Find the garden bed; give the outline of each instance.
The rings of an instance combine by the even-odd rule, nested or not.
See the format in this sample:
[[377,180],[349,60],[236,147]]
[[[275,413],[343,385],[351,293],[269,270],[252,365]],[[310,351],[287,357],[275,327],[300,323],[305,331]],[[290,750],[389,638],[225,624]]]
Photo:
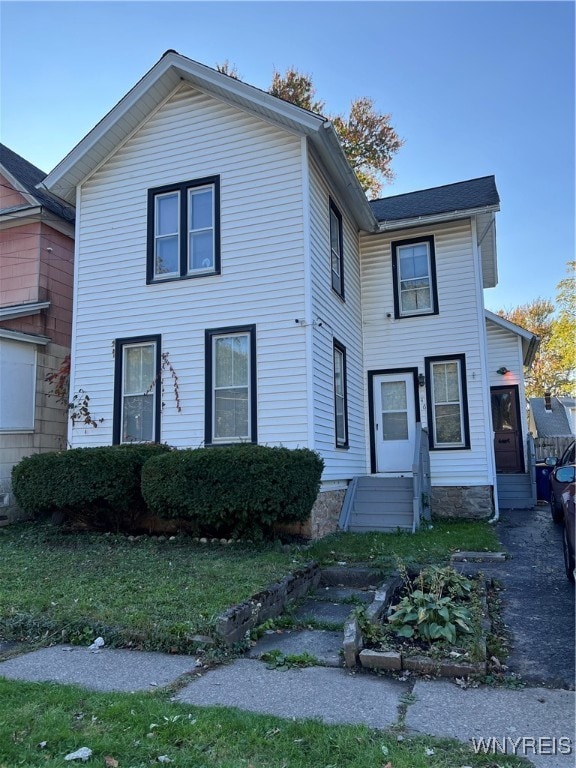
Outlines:
[[[482,576],[464,577],[451,569],[429,569],[419,573],[406,571],[394,575],[377,590],[373,603],[366,608],[356,610],[344,627],[344,657],[346,666],[399,672],[403,670],[446,677],[461,677],[486,674],[487,667],[486,640],[490,627],[488,613],[486,584]],[[452,581],[451,586],[437,586],[440,575]],[[423,581],[423,577],[436,580],[434,589]]]

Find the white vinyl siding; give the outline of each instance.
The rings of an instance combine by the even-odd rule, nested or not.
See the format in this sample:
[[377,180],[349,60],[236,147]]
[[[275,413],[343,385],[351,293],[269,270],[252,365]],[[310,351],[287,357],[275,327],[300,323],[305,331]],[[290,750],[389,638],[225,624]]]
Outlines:
[[[489,400],[485,395],[484,372],[486,364],[484,349],[485,329],[478,319],[483,316],[481,292],[477,290],[478,273],[471,222],[464,220],[435,226],[361,237],[364,358],[366,371],[416,367],[423,374],[425,357],[465,355],[470,448],[434,451],[430,454],[432,483],[439,486],[487,485],[492,483],[490,443],[485,436],[491,424]],[[391,241],[434,236],[439,313],[398,319],[394,317]],[[421,424],[425,427],[431,426],[431,403],[427,403],[426,387],[419,387]]]
[[[260,443],[300,447],[308,444],[306,336],[293,320],[305,315],[302,168],[301,139],[182,84],[162,107],[84,183],[79,198],[75,373],[73,386],[89,392],[92,414],[105,420],[91,431],[75,427],[71,435],[73,446],[106,444],[112,442],[113,338],[162,334],[162,350],[177,376],[180,411],[176,408],[175,383],[166,365],[163,371],[162,441],[178,447],[202,446],[205,433],[205,329],[256,325],[258,366],[258,438]],[[147,196],[149,189],[217,175],[220,180],[221,274],[146,284]]]
[[[330,188],[315,158],[311,155],[309,164],[310,186],[311,248],[311,279],[313,324],[313,390],[314,446],[323,456],[325,463],[323,483],[343,483],[366,472],[366,440],[364,426],[364,392],[362,358],[362,334],[360,292],[360,274],[358,232]],[[346,371],[348,434],[347,451],[336,447],[336,431],[334,409],[334,372],[333,339],[337,339],[346,349]],[[346,301],[341,299],[332,288],[329,201],[331,196],[342,215],[343,265]]]
[[36,376],[36,347],[30,343],[21,343],[0,339],[0,432],[34,431]]

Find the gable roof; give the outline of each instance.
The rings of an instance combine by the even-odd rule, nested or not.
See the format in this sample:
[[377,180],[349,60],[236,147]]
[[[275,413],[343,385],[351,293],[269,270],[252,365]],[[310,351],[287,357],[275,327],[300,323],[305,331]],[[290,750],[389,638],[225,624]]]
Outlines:
[[573,436],[567,413],[564,406],[557,397],[551,397],[551,411],[545,409],[545,398],[530,398],[529,402],[536,429],[539,437],[560,437]]
[[506,319],[488,310],[485,310],[485,319],[497,325],[501,328],[514,334],[520,337],[522,342],[523,360],[523,366],[530,367],[534,359],[540,343],[540,339],[537,335]]
[[[12,184],[16,190],[24,194],[31,207],[40,206],[68,222],[73,222],[75,217],[73,207],[67,206],[47,192],[36,187],[46,178],[46,173],[38,168],[5,145],[0,143],[0,169]],[[5,213],[11,209],[0,209],[0,214]]]
[[179,54],[169,49],[144,76],[47,176],[43,183],[55,194],[72,204],[75,199],[75,188],[115,151],[183,81],[227,103],[252,113],[267,121],[298,135],[303,135],[311,142],[358,225],[364,231],[375,231],[377,224],[358,179],[347,161],[332,123],[322,116],[296,106],[257,88]]
[[469,216],[471,211],[498,210],[500,201],[495,182],[495,177],[492,175],[423,190],[378,199],[370,202],[370,206],[378,222],[385,224],[389,222],[402,222],[405,227],[406,222],[441,215],[447,218],[458,217],[465,213]]

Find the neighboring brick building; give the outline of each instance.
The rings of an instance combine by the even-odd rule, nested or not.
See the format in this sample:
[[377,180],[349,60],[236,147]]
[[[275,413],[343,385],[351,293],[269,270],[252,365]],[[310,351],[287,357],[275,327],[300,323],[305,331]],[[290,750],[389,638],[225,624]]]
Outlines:
[[49,387],[45,380],[47,373],[56,370],[70,352],[72,319],[74,240],[74,210],[47,192],[36,189],[46,174],[6,147],[0,144],[0,525],[16,518],[18,513],[11,490],[11,468],[24,456],[34,453],[66,448],[67,418],[62,406],[52,397],[48,397]]

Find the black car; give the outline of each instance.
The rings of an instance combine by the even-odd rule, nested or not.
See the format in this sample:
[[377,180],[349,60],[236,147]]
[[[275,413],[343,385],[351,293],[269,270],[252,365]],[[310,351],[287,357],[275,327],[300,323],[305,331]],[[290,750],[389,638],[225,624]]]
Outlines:
[[559,459],[556,457],[548,457],[545,461],[546,465],[550,467],[554,467],[549,476],[550,488],[550,507],[553,520],[558,523],[563,523],[564,515],[562,504],[562,495],[568,484],[563,478],[563,473],[558,478],[558,470],[562,467],[569,465],[574,465],[576,460],[576,441],[572,441]]

